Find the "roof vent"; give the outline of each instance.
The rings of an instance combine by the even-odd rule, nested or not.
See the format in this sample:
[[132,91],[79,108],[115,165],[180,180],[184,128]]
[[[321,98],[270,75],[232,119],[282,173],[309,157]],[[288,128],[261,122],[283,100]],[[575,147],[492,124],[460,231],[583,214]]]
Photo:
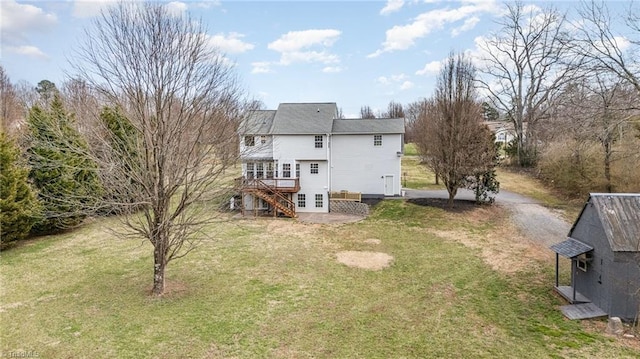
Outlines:
[[318,108],[317,110],[318,114],[320,112],[320,108]]

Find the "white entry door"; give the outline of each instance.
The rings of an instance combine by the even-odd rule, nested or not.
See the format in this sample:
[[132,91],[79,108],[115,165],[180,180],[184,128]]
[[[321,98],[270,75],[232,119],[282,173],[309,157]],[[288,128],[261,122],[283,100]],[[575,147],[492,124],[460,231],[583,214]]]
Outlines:
[[384,195],[387,196],[393,196],[394,194],[394,176],[392,175],[385,175],[384,178]]

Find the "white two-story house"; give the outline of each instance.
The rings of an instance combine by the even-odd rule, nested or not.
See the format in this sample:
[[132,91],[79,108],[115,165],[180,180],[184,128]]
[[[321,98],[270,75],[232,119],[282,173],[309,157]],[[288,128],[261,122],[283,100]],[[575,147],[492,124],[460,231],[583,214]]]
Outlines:
[[342,191],[359,192],[364,198],[371,197],[398,196],[401,191],[400,177],[403,149],[404,119],[337,119],[338,112],[336,103],[281,103],[277,110],[254,110],[240,128],[240,146],[243,176],[242,187],[242,203],[244,210],[270,211],[275,215],[280,213],[292,217],[298,212],[330,212],[329,193]]

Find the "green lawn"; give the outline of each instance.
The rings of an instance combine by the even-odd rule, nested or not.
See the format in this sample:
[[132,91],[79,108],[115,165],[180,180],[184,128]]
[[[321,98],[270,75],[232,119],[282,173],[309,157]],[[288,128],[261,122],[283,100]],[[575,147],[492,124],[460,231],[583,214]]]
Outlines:
[[[339,225],[304,224],[285,219],[236,219],[214,225],[206,230],[212,236],[186,257],[168,266],[168,294],[162,299],[149,297],[152,275],[152,246],[139,240],[118,238],[105,229],[119,227],[116,219],[101,219],[70,233],[34,239],[1,253],[2,294],[0,304],[1,354],[6,357],[14,353],[34,351],[42,358],[231,358],[548,358],[637,357],[638,353],[609,338],[586,331],[580,322],[565,320],[556,307],[564,303],[552,293],[553,269],[551,253],[533,257],[527,247],[509,249],[518,256],[507,260],[524,264],[520,270],[499,270],[480,246],[499,251],[520,239],[505,235],[506,215],[499,207],[478,207],[463,213],[451,213],[398,200],[381,201],[368,219],[358,223]],[[336,253],[346,250],[384,252],[395,257],[391,267],[376,272],[350,267],[336,262]],[[379,239],[379,245],[366,239]]]

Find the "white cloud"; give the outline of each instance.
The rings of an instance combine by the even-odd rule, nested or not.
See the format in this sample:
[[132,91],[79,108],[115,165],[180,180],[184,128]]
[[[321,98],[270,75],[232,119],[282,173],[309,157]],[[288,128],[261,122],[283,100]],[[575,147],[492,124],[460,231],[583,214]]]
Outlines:
[[25,4],[20,4],[13,0],[2,0],[0,3],[0,30],[3,34],[2,38],[3,42],[11,44],[19,44],[24,42],[27,38],[26,33],[34,31],[45,31],[56,25],[57,21],[56,15],[52,13],[47,13],[42,9],[33,5]]
[[424,37],[436,30],[440,30],[449,24],[465,21],[461,28],[474,26],[478,20],[470,20],[482,13],[499,13],[500,8],[496,1],[489,1],[465,3],[464,5],[457,8],[447,8],[438,9],[426,12],[419,15],[410,23],[405,25],[396,25],[386,31],[386,38],[381,48],[370,54],[366,57],[372,58],[381,55],[382,53],[408,49],[414,45],[416,40]]
[[242,39],[245,35],[233,32],[227,34],[221,33],[211,36],[206,36],[209,38],[207,40],[210,45],[215,47],[226,53],[234,54],[243,53],[250,50],[254,48],[253,44],[242,41]]
[[387,0],[387,2],[385,6],[380,12],[381,15],[387,15],[394,12],[399,11],[404,5],[404,0]]
[[323,69],[324,72],[334,72],[338,69],[337,64],[341,63],[339,56],[330,52],[328,48],[332,46],[340,37],[341,31],[333,29],[312,29],[301,31],[291,31],[283,35],[278,39],[268,44],[268,48],[280,53],[280,59],[276,62],[259,62],[253,63],[253,68],[252,73],[260,73],[271,72],[273,66],[285,66],[297,63],[319,63],[333,66],[328,66]]
[[174,1],[168,3],[164,5],[165,9],[171,14],[175,16],[179,16],[185,13],[188,7],[186,3],[178,1]]
[[394,83],[398,83],[401,82],[407,78],[407,77],[404,73],[396,75],[392,75],[388,77],[385,76],[381,76],[376,79],[376,82],[382,85],[390,85]]
[[471,30],[480,22],[480,18],[476,16],[473,16],[473,17],[466,19],[462,26],[455,28],[451,31],[451,37],[455,37],[459,35],[464,32]]
[[265,73],[269,73],[273,72],[271,68],[271,63],[267,62],[254,62],[250,65],[252,65],[252,69],[251,73],[256,74]]
[[23,46],[12,47],[8,47],[7,50],[14,53],[21,55],[42,59],[49,59],[49,56],[48,56],[42,51],[38,48],[34,46],[26,45],[21,45]]
[[414,83],[413,83],[410,81],[405,81],[401,84],[400,89],[402,90],[406,90],[410,89],[414,87]]
[[442,62],[440,61],[431,61],[425,65],[423,69],[416,71],[416,75],[434,75],[439,73],[442,67]]
[[316,45],[320,45],[326,47],[332,46],[335,41],[337,40],[341,33],[340,31],[332,29],[310,29],[312,30],[296,31],[292,31],[283,35],[277,40],[269,44],[268,43],[268,48],[282,53],[290,52],[294,52],[302,49],[311,47]]
[[324,68],[323,68],[322,72],[327,73],[338,73],[343,71],[344,70],[342,67],[338,66],[328,66]]
[[111,5],[115,4],[118,0],[75,0],[74,2],[72,14],[74,17],[81,18],[86,18],[93,17],[99,15],[101,11]]

